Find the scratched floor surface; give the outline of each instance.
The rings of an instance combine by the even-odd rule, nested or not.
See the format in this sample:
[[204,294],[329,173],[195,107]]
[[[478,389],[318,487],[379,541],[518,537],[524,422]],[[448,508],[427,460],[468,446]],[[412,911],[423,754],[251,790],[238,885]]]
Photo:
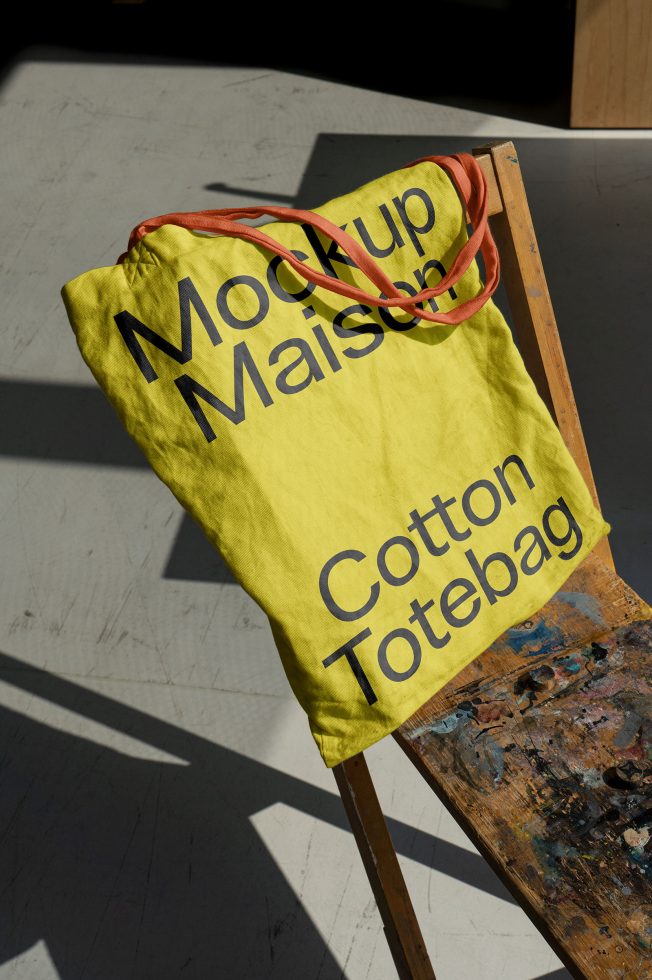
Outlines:
[[[425,152],[454,152],[496,136],[517,140],[578,401],[620,572],[646,600],[652,599],[648,558],[652,454],[639,421],[650,415],[647,265],[650,251],[652,148],[649,132],[577,133],[394,97],[269,70],[69,63],[64,59],[21,61],[2,88],[3,290],[0,359],[0,834],[0,980],[102,980],[189,977],[391,980],[395,975],[376,910],[329,771],[324,767],[284,675],[264,617],[202,541],[167,489],[149,471],[114,419],[78,354],[59,296],[60,285],[87,268],[114,262],[137,218],[175,209],[190,210],[262,201],[315,205]],[[552,950],[391,738],[367,754],[438,976],[442,980],[559,980],[567,975]],[[587,700],[587,717],[599,724],[600,699]]]

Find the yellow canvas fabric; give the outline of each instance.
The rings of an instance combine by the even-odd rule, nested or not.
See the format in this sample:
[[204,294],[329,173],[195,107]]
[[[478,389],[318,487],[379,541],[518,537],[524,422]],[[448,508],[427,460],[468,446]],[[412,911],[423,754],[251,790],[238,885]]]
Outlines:
[[[412,320],[408,314],[361,306],[320,286],[312,287],[267,250],[240,240],[163,225],[131,249],[123,263],[86,272],[63,286],[62,294],[83,358],[154,470],[198,522],[244,589],[265,611],[292,690],[307,713],[311,731],[326,766],[332,767],[390,733],[509,627],[526,619],[547,601],[610,528],[593,505],[587,487],[524,366],[503,316],[492,300],[457,327]],[[382,176],[314,210],[345,229],[370,252],[393,281],[411,294],[440,280],[467,239],[463,205],[446,172],[434,163],[426,162]],[[273,221],[263,229],[312,264],[368,290],[369,283],[323,235],[299,225]],[[480,292],[480,273],[475,260],[456,286],[429,305],[443,312]]]

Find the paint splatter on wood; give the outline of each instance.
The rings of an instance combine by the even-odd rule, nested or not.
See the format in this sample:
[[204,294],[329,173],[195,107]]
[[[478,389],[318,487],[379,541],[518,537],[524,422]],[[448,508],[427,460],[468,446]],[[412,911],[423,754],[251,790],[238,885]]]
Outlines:
[[393,734],[518,900],[525,907],[563,961],[581,976],[628,980],[652,978],[652,609],[617,576],[590,555],[556,596],[531,619],[507,631]]

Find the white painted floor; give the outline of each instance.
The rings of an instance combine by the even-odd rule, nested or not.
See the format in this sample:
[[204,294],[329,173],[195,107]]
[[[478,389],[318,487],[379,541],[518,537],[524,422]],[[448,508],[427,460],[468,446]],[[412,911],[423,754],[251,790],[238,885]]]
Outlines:
[[[574,166],[576,142],[590,140],[649,140],[650,131],[570,132],[266,70],[67,63],[60,60],[23,60],[2,87],[2,319],[0,325],[0,829],[0,980],[112,980],[242,978],[389,980],[395,976],[379,917],[329,769],[322,763],[281,667],[266,619],[200,540],[169,491],[144,464],[110,412],[80,356],[59,295],[62,284],[90,267],[114,263],[137,219],[154,214],[266,201],[315,205],[384,171],[386,160],[415,159],[415,140],[437,154],[503,136],[532,147],[563,138],[562,166]],[[568,976],[552,951],[390,738],[368,750],[368,757],[438,978],[446,980],[525,980]],[[619,545],[631,582],[645,596],[650,513],[638,463],[623,452],[622,482],[609,482],[611,442],[620,447],[638,410],[643,377],[630,314],[622,315],[623,354],[633,373],[617,411],[608,386],[579,381],[601,470],[624,545]],[[651,180],[650,142],[634,164],[617,154],[607,178]],[[589,368],[607,379],[614,360],[595,322]],[[649,273],[626,302],[647,306]],[[649,257],[649,225],[633,226],[624,232],[639,235]],[[581,181],[574,190],[600,195],[600,185]]]

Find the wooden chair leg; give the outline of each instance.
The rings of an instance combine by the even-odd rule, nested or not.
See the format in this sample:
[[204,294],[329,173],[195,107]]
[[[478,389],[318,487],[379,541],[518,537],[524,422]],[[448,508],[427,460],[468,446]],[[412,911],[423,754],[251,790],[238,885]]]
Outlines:
[[400,980],[435,980],[435,976],[402,873],[363,753],[360,753],[334,767],[333,772],[382,918],[387,939]]

